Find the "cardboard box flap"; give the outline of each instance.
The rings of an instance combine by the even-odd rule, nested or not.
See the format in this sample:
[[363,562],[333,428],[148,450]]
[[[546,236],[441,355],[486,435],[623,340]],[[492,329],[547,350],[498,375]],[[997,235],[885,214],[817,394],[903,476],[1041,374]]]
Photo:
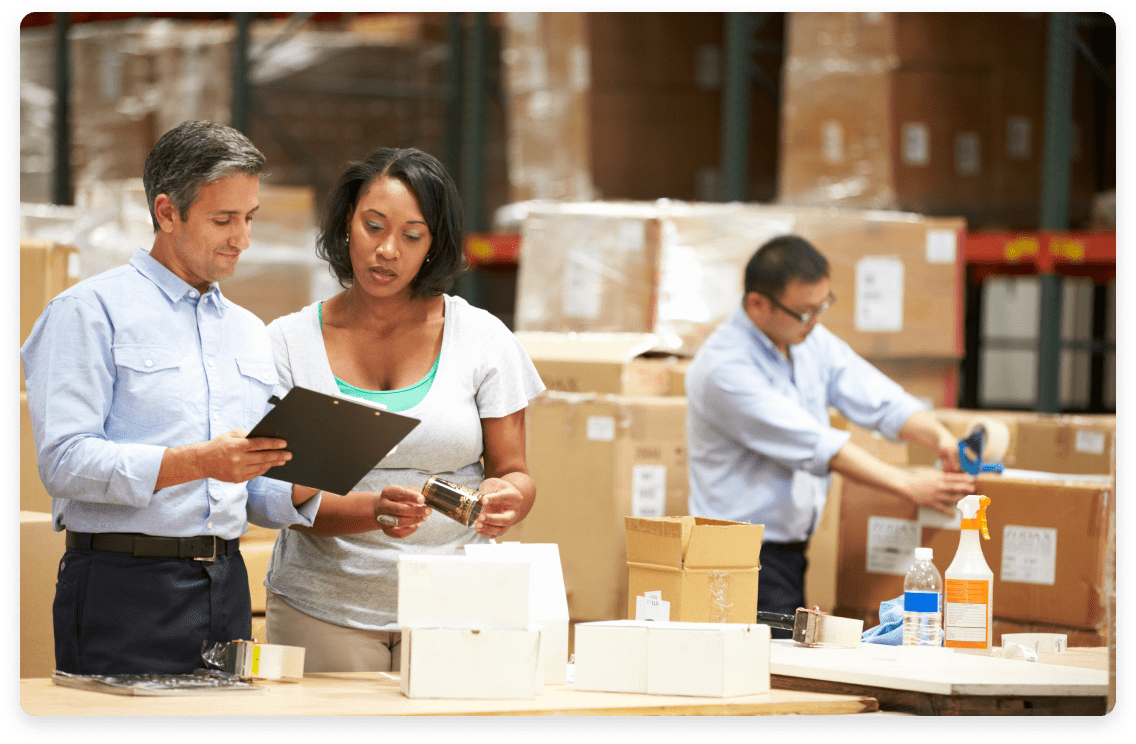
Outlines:
[[676,355],[676,347],[682,343],[676,339],[668,339],[653,333],[573,332],[516,331],[515,335],[531,358],[535,360],[588,361],[626,363],[645,355]]
[[743,567],[747,568],[760,567],[759,557],[764,530],[764,525],[754,525],[742,523],[696,518],[696,523],[685,551],[684,567],[688,569],[731,567]]
[[644,518],[626,517],[627,562],[666,566],[680,571],[683,565],[683,555],[693,524],[694,517]]

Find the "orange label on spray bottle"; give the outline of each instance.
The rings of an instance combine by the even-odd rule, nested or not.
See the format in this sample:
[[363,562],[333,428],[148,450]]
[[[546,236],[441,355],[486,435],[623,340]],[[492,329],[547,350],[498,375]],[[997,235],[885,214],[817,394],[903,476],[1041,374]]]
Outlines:
[[985,580],[952,579],[945,582],[944,591],[944,643],[945,647],[987,649],[988,627],[988,612],[989,582]]

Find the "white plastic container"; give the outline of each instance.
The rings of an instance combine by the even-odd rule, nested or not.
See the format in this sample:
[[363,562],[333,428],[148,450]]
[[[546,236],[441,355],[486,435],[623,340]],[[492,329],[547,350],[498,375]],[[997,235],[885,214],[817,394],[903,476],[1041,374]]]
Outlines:
[[991,501],[987,496],[967,495],[957,505],[962,514],[959,548],[944,577],[944,646],[952,648],[992,649],[993,574],[983,555],[979,535],[980,531],[985,539],[989,539],[985,510]]

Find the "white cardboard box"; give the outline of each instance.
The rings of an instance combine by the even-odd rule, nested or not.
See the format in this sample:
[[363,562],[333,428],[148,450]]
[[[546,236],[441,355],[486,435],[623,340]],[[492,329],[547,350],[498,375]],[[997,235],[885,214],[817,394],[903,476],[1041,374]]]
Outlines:
[[565,684],[567,680],[567,669],[569,642],[569,615],[558,545],[554,543],[532,543],[507,542],[498,544],[472,544],[465,546],[466,554],[475,558],[500,558],[530,561],[530,621],[542,626],[542,649],[545,684]]
[[484,699],[532,699],[543,692],[543,677],[540,627],[534,623],[529,630],[503,629],[423,628],[419,627],[403,629],[401,645],[401,692],[411,698]]
[[726,697],[767,693],[770,689],[769,654],[770,626],[755,624],[665,622],[622,620],[577,624],[575,630],[575,685],[577,689],[655,694]]
[[528,630],[530,621],[530,562],[500,558],[476,558],[462,555],[452,556],[402,555],[398,563],[399,575],[397,621],[401,628],[458,628],[479,630],[500,629]]

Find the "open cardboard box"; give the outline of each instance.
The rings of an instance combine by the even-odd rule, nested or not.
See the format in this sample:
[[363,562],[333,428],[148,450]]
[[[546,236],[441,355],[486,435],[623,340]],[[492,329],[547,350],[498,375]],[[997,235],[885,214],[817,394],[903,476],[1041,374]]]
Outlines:
[[662,601],[670,603],[671,621],[750,623],[756,618],[761,544],[765,526],[690,516],[656,518],[625,518],[628,562],[628,618],[635,618],[636,597],[659,591]]

